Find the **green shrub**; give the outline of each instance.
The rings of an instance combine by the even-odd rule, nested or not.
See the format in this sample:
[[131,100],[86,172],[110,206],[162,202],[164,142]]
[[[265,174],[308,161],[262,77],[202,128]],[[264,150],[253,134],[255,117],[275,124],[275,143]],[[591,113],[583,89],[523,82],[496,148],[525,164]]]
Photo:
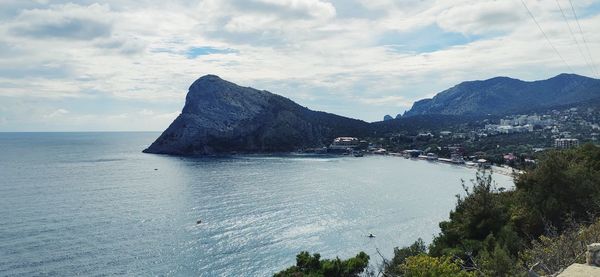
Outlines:
[[412,256],[407,258],[400,268],[403,271],[401,276],[410,277],[466,277],[477,276],[472,272],[467,272],[462,270],[460,265],[455,262],[449,257],[432,257],[421,254],[422,255]]
[[585,254],[587,245],[596,242],[600,242],[600,221],[596,221],[595,223],[588,226],[575,226],[571,228],[559,235],[540,236],[538,240],[534,240],[531,247],[524,250],[520,253],[521,262],[528,268],[538,263],[540,264],[540,271],[545,269],[543,273],[547,274],[555,272],[567,267],[573,263],[585,263]]
[[590,219],[590,215],[594,216],[600,214],[600,148],[590,144],[586,144],[580,148],[560,151],[551,151],[541,158],[537,167],[518,177],[515,181],[518,200],[515,209],[514,221],[525,235],[536,237],[545,233],[546,226],[551,225],[560,233],[569,226],[569,221],[582,222]]
[[304,276],[319,277],[317,276],[346,277],[358,276],[367,268],[370,257],[365,253],[361,252],[355,257],[345,260],[341,260],[337,258],[331,260],[327,259],[323,260],[320,259],[320,254],[316,253],[311,256],[309,252],[303,251],[296,256],[296,265],[275,274],[276,277],[292,276],[297,277]]
[[396,276],[402,274],[401,266],[405,261],[408,257],[416,256],[422,254],[426,254],[427,249],[423,240],[419,238],[418,240],[414,242],[411,246],[400,248],[395,247],[394,252],[394,257],[388,262],[384,263],[384,271],[387,275],[392,276]]

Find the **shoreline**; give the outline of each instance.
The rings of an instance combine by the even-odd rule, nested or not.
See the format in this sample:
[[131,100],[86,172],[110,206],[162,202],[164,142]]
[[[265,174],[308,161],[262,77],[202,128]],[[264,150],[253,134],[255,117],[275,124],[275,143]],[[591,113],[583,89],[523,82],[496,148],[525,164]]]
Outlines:
[[[251,157],[288,157],[292,158],[297,157],[313,157],[336,158],[348,157],[361,158],[350,155],[345,155],[337,153],[321,153],[299,152],[292,151],[294,152],[249,152],[245,153],[241,152],[221,153],[212,154],[192,155],[162,154],[143,152],[145,154],[150,154],[174,157],[197,159],[226,158]],[[442,161],[438,159],[431,160],[416,158],[408,158],[400,153],[391,153],[381,154],[369,153],[365,153],[365,157],[372,156],[380,156],[384,157],[386,156],[398,158],[403,158],[408,160],[421,161],[421,160],[433,163],[452,165],[463,167],[469,169],[474,169],[476,170],[480,167],[474,166],[469,166],[464,163],[455,163]],[[494,174],[495,173],[510,177],[523,173],[523,171],[503,165],[500,166],[496,165],[491,165],[490,168]]]
[[[525,173],[521,170],[520,170],[504,165],[491,165],[489,169],[494,173],[510,177],[516,177],[514,176]],[[425,161],[435,163],[445,164],[459,166],[470,169],[474,169],[476,170],[480,167],[474,166],[468,166],[464,163],[454,163],[441,161],[437,159],[436,160],[432,160],[416,158],[407,158],[399,153],[390,153],[386,156],[391,156],[410,160],[421,161]],[[379,156],[374,154],[370,154],[374,156]]]

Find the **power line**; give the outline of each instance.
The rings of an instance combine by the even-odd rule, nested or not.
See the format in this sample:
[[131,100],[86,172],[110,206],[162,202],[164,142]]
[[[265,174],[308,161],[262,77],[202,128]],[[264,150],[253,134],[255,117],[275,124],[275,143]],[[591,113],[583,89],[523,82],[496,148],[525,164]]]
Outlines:
[[592,66],[596,72],[596,74],[600,76],[594,62],[593,57],[589,48],[588,44],[586,40],[581,26],[577,15],[575,11],[574,7],[571,0],[569,0],[570,5],[573,13],[575,17],[579,30],[583,40],[585,46],[589,55]]
[[579,52],[583,58],[586,64],[590,68],[592,75],[597,74],[593,66],[593,63],[588,62],[588,58],[584,53],[580,45],[578,40],[575,35],[569,23],[565,13],[561,6],[559,2],[559,0],[556,0],[557,5],[559,8],[566,24],[572,37],[575,42]]
[[521,0],[522,3],[526,9],[528,13],[539,29],[547,41],[555,52],[560,58],[567,66],[570,70],[572,72],[574,72],[570,65],[569,65],[553,44],[544,31],[526,4],[524,0]]

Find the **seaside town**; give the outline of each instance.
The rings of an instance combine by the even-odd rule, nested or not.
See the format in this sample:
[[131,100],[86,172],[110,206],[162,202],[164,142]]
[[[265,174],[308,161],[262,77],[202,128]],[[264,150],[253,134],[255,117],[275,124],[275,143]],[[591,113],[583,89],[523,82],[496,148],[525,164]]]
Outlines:
[[536,163],[536,159],[541,152],[551,149],[564,149],[573,148],[585,143],[597,143],[600,132],[600,109],[593,107],[578,107],[532,114],[514,115],[491,119],[483,119],[473,123],[451,126],[446,129],[436,130],[422,130],[413,133],[407,132],[393,133],[384,137],[370,138],[339,137],[334,140],[329,147],[322,149],[310,149],[306,152],[343,154],[360,157],[366,154],[399,156],[410,158],[464,165],[471,167],[488,167],[495,165],[511,168],[521,169]]

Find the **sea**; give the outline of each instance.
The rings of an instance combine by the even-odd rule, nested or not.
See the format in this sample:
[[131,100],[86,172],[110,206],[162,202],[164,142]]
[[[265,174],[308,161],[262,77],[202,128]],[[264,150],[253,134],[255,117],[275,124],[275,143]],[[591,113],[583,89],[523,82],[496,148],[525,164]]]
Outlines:
[[[153,132],[101,132],[97,133],[0,133],[0,276],[105,276],[112,275],[139,276],[268,276],[295,264],[295,256],[301,251],[320,253],[323,258],[349,258],[364,250],[371,258],[371,264],[375,269],[383,257],[392,258],[394,247],[408,246],[420,237],[428,243],[439,231],[438,223],[447,219],[456,202],[456,195],[463,193],[462,181],[469,185],[477,171],[465,167],[389,156],[364,156],[255,155],[196,158],[141,153],[161,133]],[[512,177],[494,173],[493,177],[498,187],[513,187]]]

